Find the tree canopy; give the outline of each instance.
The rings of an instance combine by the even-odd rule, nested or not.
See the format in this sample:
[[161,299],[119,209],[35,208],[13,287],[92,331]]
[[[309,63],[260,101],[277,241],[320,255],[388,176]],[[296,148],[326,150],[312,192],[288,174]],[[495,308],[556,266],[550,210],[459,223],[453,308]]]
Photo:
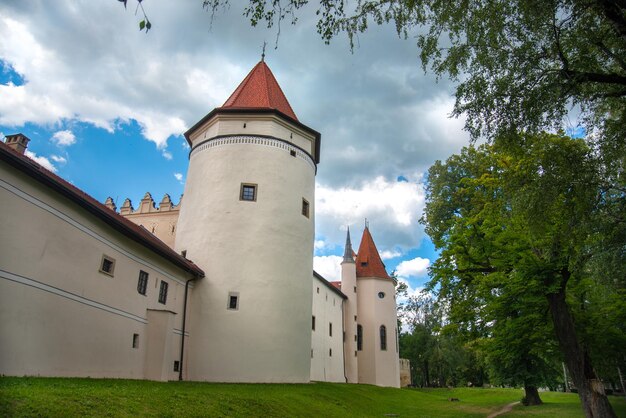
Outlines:
[[[345,0],[320,0],[316,7],[318,17],[317,30],[324,41],[329,42],[339,33],[347,33],[351,43],[372,24],[392,24],[401,37],[416,37],[423,68],[458,81],[454,114],[467,116],[466,127],[475,139],[481,136],[493,138],[499,133],[520,131],[533,132],[564,126],[564,117],[573,109],[580,111],[587,133],[598,132],[602,138],[624,142],[624,126],[626,122],[626,2],[622,0],[488,0],[451,2],[443,0],[358,0],[352,3]],[[253,25],[264,23],[271,27],[285,20],[296,23],[298,11],[310,5],[308,0],[250,0],[243,12]],[[214,13],[230,0],[203,0],[204,7]]]
[[[626,314],[620,301],[626,289],[623,277],[597,275],[593,268],[595,260],[604,258],[606,253],[623,254],[623,242],[601,239],[611,228],[620,230],[620,226],[610,226],[603,207],[606,196],[601,158],[582,140],[544,133],[537,135],[524,134],[514,139],[506,138],[475,148],[465,148],[460,155],[451,156],[445,163],[437,162],[429,171],[425,216],[426,230],[441,253],[433,266],[431,287],[438,292],[440,302],[449,307],[450,320],[470,337],[489,336],[487,355],[502,365],[498,368],[512,380],[524,380],[524,385],[537,385],[550,373],[550,340],[555,341],[578,389],[587,416],[613,416],[591,361],[593,350],[600,348],[594,339],[584,337],[600,332],[585,325],[598,320],[597,316],[615,296],[612,318]],[[610,325],[617,328],[615,338],[604,335],[617,345],[624,341],[625,331],[619,322]],[[615,353],[614,361],[621,361],[624,355],[622,344],[607,350],[604,354]]]

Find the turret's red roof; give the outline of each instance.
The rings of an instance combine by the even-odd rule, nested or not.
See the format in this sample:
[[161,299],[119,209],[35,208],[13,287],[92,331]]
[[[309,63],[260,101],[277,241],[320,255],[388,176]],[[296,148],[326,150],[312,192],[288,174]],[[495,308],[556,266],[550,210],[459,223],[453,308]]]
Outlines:
[[367,226],[364,230],[356,259],[356,277],[372,277],[390,279],[371,235]]
[[221,108],[256,109],[274,109],[284,114],[297,121],[298,120],[295,114],[283,92],[271,71],[264,61],[260,61],[250,72],[224,104]]

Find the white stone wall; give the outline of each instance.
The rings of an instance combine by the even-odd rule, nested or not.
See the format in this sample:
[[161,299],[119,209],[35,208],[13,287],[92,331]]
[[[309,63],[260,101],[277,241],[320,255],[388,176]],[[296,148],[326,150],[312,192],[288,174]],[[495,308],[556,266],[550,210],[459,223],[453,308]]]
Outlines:
[[[311,381],[346,382],[344,371],[343,330],[343,319],[342,310],[344,299],[331,289],[323,282],[313,275],[312,288],[313,292],[312,315],[315,319],[315,328],[311,332],[312,346],[311,351]],[[332,335],[330,335],[330,324],[332,324]]]
[[[314,232],[314,188],[315,166],[307,155],[283,142],[256,136],[257,132],[243,119],[236,122],[229,120],[229,132],[238,133],[240,137],[204,142],[204,132],[194,132],[194,146],[201,144],[192,150],[175,246],[177,251],[187,250],[187,256],[205,271],[207,279],[199,283],[193,296],[192,343],[190,349],[190,377],[195,380],[234,382],[307,382],[310,376],[311,324],[311,284]],[[241,183],[257,184],[257,198],[255,202],[240,200]],[[238,294],[239,304],[236,310],[228,309],[229,294]],[[310,202],[309,217],[302,215],[302,198]],[[217,132],[222,132],[220,126],[208,124]]]
[[[358,308],[358,322],[363,326],[363,350],[358,352],[358,359],[359,383],[366,383],[381,386],[400,387],[399,362],[399,357],[396,334],[397,321],[396,316],[395,287],[393,282],[388,279],[358,277],[357,282]],[[386,326],[387,342],[387,350],[381,350],[380,337],[380,325]],[[384,293],[384,297],[379,297],[380,292]]]
[[[47,187],[0,163],[0,200],[3,206],[0,222],[0,367],[0,375],[79,376],[130,378],[177,379],[177,373],[173,371],[173,362],[179,359],[184,283],[189,276],[144,247],[115,231],[102,221]],[[148,309],[171,312],[168,328],[159,330],[169,348],[157,363],[146,361],[147,331],[152,324],[148,314]],[[137,293],[137,283],[140,269],[149,273],[147,296]],[[113,276],[99,272],[103,253],[115,260]],[[167,304],[157,303],[160,281],[169,283]],[[133,348],[133,334],[138,334],[138,348]]]

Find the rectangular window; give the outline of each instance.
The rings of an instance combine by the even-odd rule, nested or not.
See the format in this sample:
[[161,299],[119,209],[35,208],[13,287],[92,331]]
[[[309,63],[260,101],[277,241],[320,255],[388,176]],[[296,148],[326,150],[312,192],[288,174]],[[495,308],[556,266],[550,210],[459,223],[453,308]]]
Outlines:
[[315,316],[312,316],[312,328],[313,332],[315,330],[316,320]]
[[166,304],[167,300],[168,288],[168,283],[164,281],[161,281],[159,294],[158,301],[158,302],[162,304]]
[[114,259],[106,255],[103,255],[102,258],[100,267],[99,271],[105,274],[112,276],[114,275],[115,261]]
[[142,295],[146,295],[148,279],[149,274],[146,272],[140,269],[138,281],[137,288],[138,293]]
[[333,337],[332,336],[332,323],[329,323],[329,336]]
[[305,199],[303,197],[302,202],[302,215],[303,215],[308,218],[309,218],[309,206],[310,208],[309,202]]
[[132,348],[136,349],[138,348],[139,340],[139,334],[134,333],[133,335],[132,344]]
[[174,365],[173,370],[176,372],[180,371],[180,362],[178,361],[174,361]]
[[329,357],[332,357],[332,349],[329,349]]
[[357,349],[358,351],[362,351],[363,337],[363,332],[361,324],[357,325]]
[[240,200],[245,201],[256,201],[257,197],[257,185],[255,184],[242,183],[241,185],[240,196]]
[[239,306],[239,293],[237,292],[229,292],[228,296],[228,300],[227,309],[230,310],[238,310]]

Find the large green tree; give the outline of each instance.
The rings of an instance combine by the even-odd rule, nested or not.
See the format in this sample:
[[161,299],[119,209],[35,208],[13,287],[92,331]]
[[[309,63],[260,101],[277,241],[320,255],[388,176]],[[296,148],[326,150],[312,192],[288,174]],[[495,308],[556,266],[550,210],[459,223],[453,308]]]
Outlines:
[[[461,327],[467,317],[467,332],[492,332],[494,336],[523,336],[529,350],[524,354],[524,345],[508,347],[522,349],[518,353],[529,357],[530,362],[519,362],[519,357],[511,364],[519,368],[530,366],[522,376],[533,375],[533,365],[546,354],[534,352],[545,334],[539,329],[547,319],[579,393],[586,415],[590,417],[614,416],[592,364],[590,354],[591,341],[584,341],[585,327],[581,324],[596,308],[587,295],[599,286],[612,291],[591,269],[594,260],[609,250],[611,241],[617,245],[613,252],[623,251],[623,244],[600,238],[605,228],[603,202],[606,198],[603,186],[606,180],[600,158],[583,140],[576,140],[560,135],[540,134],[497,139],[494,143],[466,149],[459,155],[452,156],[445,163],[437,162],[430,170],[425,214],[426,230],[441,253],[432,270],[432,286],[437,286],[442,303],[449,304],[451,317],[457,318]],[[623,286],[623,279],[612,278],[613,289]],[[489,330],[493,322],[504,330]],[[482,325],[475,317],[483,318]]]

